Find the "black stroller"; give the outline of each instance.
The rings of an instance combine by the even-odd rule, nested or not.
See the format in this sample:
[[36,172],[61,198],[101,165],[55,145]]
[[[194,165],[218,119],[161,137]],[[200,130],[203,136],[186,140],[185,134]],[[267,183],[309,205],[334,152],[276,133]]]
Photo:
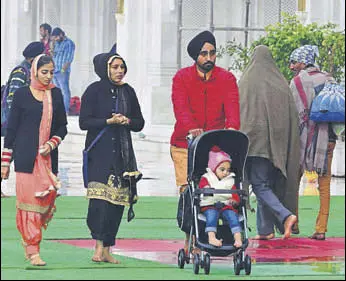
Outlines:
[[[178,223],[181,229],[190,234],[189,243],[189,249],[187,254],[184,249],[180,249],[178,255],[178,267],[184,268],[185,263],[190,263],[190,259],[193,258],[193,272],[198,275],[200,267],[204,269],[205,274],[209,274],[210,270],[210,256],[216,256],[223,257],[233,255],[234,272],[238,276],[243,268],[248,276],[251,272],[251,256],[245,255],[245,251],[248,246],[248,233],[246,207],[247,193],[242,189],[242,185],[244,166],[248,151],[249,141],[247,136],[239,131],[227,130],[216,130],[206,132],[194,139],[189,139],[188,158],[188,187],[182,195],[184,198],[183,206],[179,206],[183,217]],[[200,202],[201,196],[210,196],[221,193],[226,194],[236,193],[240,196],[239,215],[239,219],[242,229],[242,239],[243,245],[239,248],[234,247],[234,239],[226,221],[220,218],[217,228],[217,239],[223,239],[223,245],[220,247],[216,247],[208,243],[208,237],[205,231],[206,224],[204,215],[200,211]],[[224,151],[230,155],[232,159],[232,171],[235,175],[236,190],[216,190],[212,188],[205,188],[201,189],[198,187],[201,176],[205,173],[208,161],[209,151],[214,144],[218,146]],[[201,250],[201,254],[196,253],[192,255],[191,250],[194,236],[194,245]]]

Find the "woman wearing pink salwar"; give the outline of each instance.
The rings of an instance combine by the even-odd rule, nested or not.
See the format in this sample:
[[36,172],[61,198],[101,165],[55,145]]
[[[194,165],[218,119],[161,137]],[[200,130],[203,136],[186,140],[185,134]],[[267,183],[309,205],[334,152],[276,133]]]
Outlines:
[[42,228],[46,229],[48,223],[51,219],[55,210],[55,201],[60,183],[57,177],[58,166],[58,146],[67,134],[67,121],[61,91],[51,83],[54,70],[54,64],[51,58],[45,55],[39,55],[33,62],[31,70],[31,82],[29,87],[24,87],[16,91],[8,121],[8,133],[5,138],[1,162],[1,177],[7,180],[10,170],[10,161],[14,159],[16,178],[17,211],[16,218],[16,225],[22,237],[22,242],[25,252],[25,257],[35,266],[42,266],[47,264],[40,258],[40,243],[42,239]]

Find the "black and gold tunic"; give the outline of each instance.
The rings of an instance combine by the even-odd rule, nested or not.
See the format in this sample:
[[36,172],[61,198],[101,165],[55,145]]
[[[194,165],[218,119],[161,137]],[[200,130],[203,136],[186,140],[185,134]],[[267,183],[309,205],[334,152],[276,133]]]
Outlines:
[[[103,199],[115,204],[118,204],[114,189],[120,185],[124,185],[124,180],[128,179],[136,181],[140,175],[138,171],[132,144],[131,131],[138,132],[144,127],[144,121],[136,94],[133,88],[126,83],[119,86],[110,82],[107,75],[107,62],[109,58],[109,54],[105,54],[104,57],[99,57],[98,63],[94,61],[96,73],[101,77],[101,80],[90,85],[83,95],[82,99],[79,123],[82,130],[87,130],[87,135],[85,145],[86,149],[91,144],[98,134],[104,127],[109,126],[109,127],[97,143],[90,151],[88,155],[88,187],[87,196],[90,198]],[[130,119],[130,125],[107,125],[106,120],[112,116],[112,113],[120,113]]]

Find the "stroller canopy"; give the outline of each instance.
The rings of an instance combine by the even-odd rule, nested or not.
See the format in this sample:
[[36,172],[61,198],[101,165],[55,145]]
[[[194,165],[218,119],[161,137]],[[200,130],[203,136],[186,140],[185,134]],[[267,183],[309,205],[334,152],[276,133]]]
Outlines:
[[192,140],[189,146],[188,153],[188,175],[189,179],[194,181],[199,179],[206,171],[208,163],[210,149],[215,145],[219,146],[221,150],[222,150],[229,154],[232,160],[231,170],[236,174],[236,180],[242,181],[243,177],[243,170],[248,151],[249,143],[248,137],[243,132],[232,130],[213,130],[204,133]]

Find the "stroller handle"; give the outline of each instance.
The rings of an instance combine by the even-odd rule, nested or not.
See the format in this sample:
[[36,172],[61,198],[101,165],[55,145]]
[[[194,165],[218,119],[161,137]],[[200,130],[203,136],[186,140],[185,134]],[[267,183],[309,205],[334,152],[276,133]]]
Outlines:
[[187,143],[188,143],[188,147],[190,147],[195,138],[190,132],[186,137]]
[[208,194],[235,194],[235,193],[246,196],[247,194],[245,190],[222,190],[211,188],[201,188],[196,190],[193,192],[197,195]]

